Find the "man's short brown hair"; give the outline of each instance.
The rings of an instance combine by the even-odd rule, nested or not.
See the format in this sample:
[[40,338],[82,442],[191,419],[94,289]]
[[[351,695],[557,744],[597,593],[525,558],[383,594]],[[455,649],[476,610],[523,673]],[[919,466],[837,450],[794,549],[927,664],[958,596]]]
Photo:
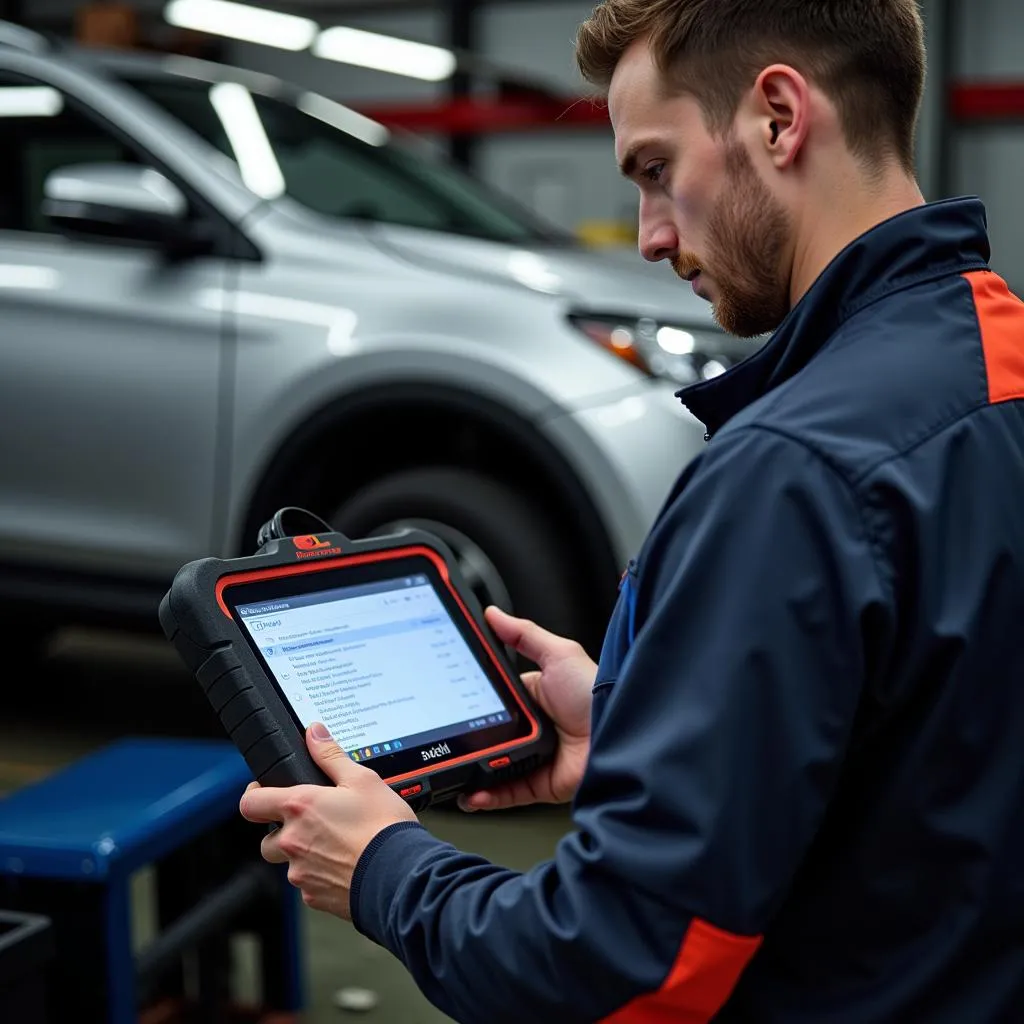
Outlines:
[[606,89],[623,54],[637,40],[647,38],[655,63],[672,89],[696,97],[711,131],[720,135],[732,124],[743,93],[752,88],[761,69],[779,62],[796,68],[830,97],[838,109],[849,149],[871,167],[895,156],[906,171],[913,172],[916,123],[924,87],[925,59],[923,24],[916,0],[603,0],[580,28],[577,39],[577,61],[586,80]]

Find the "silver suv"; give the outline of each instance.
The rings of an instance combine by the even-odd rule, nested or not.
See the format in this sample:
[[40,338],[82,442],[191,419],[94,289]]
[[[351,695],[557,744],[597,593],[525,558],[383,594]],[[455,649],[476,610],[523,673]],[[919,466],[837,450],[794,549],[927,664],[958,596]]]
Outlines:
[[641,541],[677,473],[703,444],[703,429],[672,396],[680,383],[717,373],[747,353],[715,329],[706,308],[670,275],[632,259],[586,251],[416,146],[337,103],[266,77],[203,62],[76,50],[0,24],[0,416],[0,602],[35,623],[90,620],[154,623],[157,600],[177,567],[196,556],[251,553],[259,524],[280,505],[306,506],[352,535],[370,535],[414,521],[446,538],[481,595],[596,647],[621,569]]

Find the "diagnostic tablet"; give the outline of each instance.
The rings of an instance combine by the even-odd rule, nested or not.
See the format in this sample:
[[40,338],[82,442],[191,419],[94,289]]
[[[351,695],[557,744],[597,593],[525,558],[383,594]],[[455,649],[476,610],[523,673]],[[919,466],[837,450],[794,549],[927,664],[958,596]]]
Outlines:
[[226,729],[259,781],[269,786],[328,781],[308,755],[303,730],[314,721],[322,721],[352,759],[374,770],[417,808],[462,791],[488,787],[533,770],[555,749],[551,726],[529,696],[442,543],[430,534],[411,532],[356,543],[335,532],[271,540],[256,556],[234,560],[202,559],[181,569],[160,607],[163,630],[195,674]]

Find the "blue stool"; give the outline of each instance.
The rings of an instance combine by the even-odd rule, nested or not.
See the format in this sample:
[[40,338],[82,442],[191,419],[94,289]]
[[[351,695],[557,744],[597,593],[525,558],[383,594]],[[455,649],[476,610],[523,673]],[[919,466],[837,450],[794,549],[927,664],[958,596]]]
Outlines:
[[[298,1012],[302,1004],[297,891],[287,883],[286,874],[259,858],[260,829],[244,821],[238,813],[238,800],[253,776],[233,745],[225,742],[135,739],[115,743],[0,801],[0,907],[46,915],[53,922],[57,954],[50,982],[54,1020],[136,1024],[141,1009],[160,1000],[183,1000],[186,988],[181,954],[191,949],[197,952],[201,1002],[209,1008],[228,995],[231,934],[255,933],[261,945],[263,1010]],[[130,881],[134,872],[150,865],[156,870],[159,929],[156,939],[136,957],[132,947]]]

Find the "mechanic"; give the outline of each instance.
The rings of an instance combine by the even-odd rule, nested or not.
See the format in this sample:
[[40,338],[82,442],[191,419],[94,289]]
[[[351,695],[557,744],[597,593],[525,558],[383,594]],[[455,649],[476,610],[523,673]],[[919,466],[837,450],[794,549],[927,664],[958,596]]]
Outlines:
[[246,791],[240,809],[249,820],[285,823],[263,842],[266,860],[285,863],[308,905],[342,916],[405,963],[426,996],[447,1015],[464,1022],[894,1022],[976,1024],[1024,1019],[1024,441],[1024,306],[990,268],[985,211],[975,198],[926,203],[914,178],[914,137],[925,67],[922,23],[914,0],[604,0],[580,30],[576,56],[587,79],[606,90],[619,163],[640,190],[640,250],[648,260],[669,260],[735,336],[774,336],[743,364],[680,395],[708,430],[708,446],[688,465],[624,580],[598,667],[572,642],[489,609],[495,631],[540,666],[528,685],[561,728],[558,760],[535,779],[464,802],[475,811],[535,801],[572,801],[573,827],[551,860],[521,874],[435,839],[377,776],[310,732],[309,747],[338,786]]

